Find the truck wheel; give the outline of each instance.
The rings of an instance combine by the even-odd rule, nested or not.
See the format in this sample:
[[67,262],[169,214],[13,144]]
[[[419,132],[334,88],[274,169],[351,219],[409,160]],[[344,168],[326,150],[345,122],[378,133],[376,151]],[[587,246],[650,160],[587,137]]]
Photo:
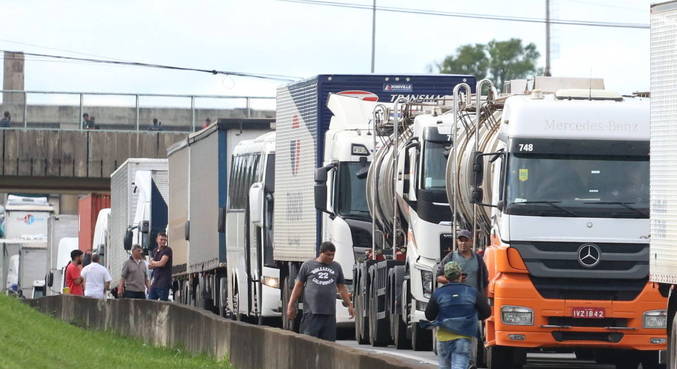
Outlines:
[[641,353],[634,351],[621,351],[617,353],[615,363],[616,369],[637,369],[639,366],[641,358]]
[[431,351],[433,342],[432,335],[432,330],[421,328],[417,322],[413,322],[411,329],[411,345],[414,351]]
[[640,362],[642,366],[642,369],[665,369],[665,365],[659,364],[659,355],[660,351],[641,351],[640,354]]
[[369,344],[369,321],[367,316],[366,297],[364,292],[369,290],[363,287],[366,283],[366,279],[359,272],[356,267],[353,271],[356,283],[354,290],[354,298],[355,320],[354,328],[355,330],[355,338],[359,344]]
[[287,307],[289,300],[291,296],[291,292],[293,288],[291,283],[294,283],[294,279],[289,276],[283,277],[282,290],[282,321],[283,329],[288,330],[299,332],[300,328],[301,316],[301,311],[299,311],[295,319],[291,320],[287,319]]
[[486,365],[487,369],[510,369],[521,368],[524,364],[526,356],[524,352],[518,352],[513,347],[499,346],[491,346],[485,348],[486,358]]
[[378,319],[378,304],[377,302],[378,298],[376,284],[372,282],[371,285],[371,289],[369,305],[369,341],[372,346],[377,347],[387,346],[389,342],[389,329],[387,319]]
[[390,315],[390,326],[391,338],[394,344],[397,349],[411,349],[411,343],[407,337],[407,325],[402,314],[402,305],[406,303],[403,301],[399,304],[397,304],[397,298],[402,296],[401,292],[398,297],[396,285],[398,282],[394,273],[391,273],[389,280],[389,292],[388,297],[389,299],[388,306],[392,308],[392,311]]

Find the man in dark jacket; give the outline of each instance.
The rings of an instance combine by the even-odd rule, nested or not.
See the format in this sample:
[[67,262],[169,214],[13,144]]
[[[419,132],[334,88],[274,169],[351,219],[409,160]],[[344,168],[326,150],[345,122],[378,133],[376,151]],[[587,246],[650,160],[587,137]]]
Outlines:
[[442,283],[447,283],[443,270],[444,265],[451,261],[458,263],[462,268],[464,276],[463,283],[473,287],[485,296],[487,295],[488,277],[488,273],[486,265],[483,260],[483,258],[472,250],[473,244],[473,234],[468,230],[461,230],[457,232],[456,246],[458,247],[456,251],[450,251],[442,260],[439,265],[437,272],[437,282]]
[[440,369],[467,369],[470,363],[473,340],[479,328],[479,320],[483,320],[489,317],[491,313],[486,297],[474,288],[462,283],[462,269],[458,263],[451,261],[444,265],[444,275],[448,283],[434,291],[425,310],[425,315],[427,319],[432,321],[432,325],[437,327],[437,350]]

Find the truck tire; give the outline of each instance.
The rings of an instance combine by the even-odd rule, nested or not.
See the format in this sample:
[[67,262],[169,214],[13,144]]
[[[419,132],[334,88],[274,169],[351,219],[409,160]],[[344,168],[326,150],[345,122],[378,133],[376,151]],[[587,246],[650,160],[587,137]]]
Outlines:
[[300,328],[301,318],[302,312],[299,310],[294,320],[287,319],[287,306],[292,292],[295,275],[293,276],[286,276],[283,278],[282,289],[282,325],[283,329],[287,330],[291,330],[295,332],[299,332]]
[[511,347],[501,346],[490,346],[485,348],[486,360],[485,360],[487,369],[517,369],[523,366],[526,358],[526,354]]
[[[407,336],[407,324],[405,321],[403,313],[403,305],[406,301],[402,301],[402,293],[401,289],[396,287],[399,283],[401,286],[403,282],[403,278],[398,278],[398,271],[396,266],[389,274],[388,291],[387,297],[389,298],[388,305],[391,309],[390,314],[390,326],[391,338],[394,344],[397,349],[411,349],[411,343]],[[406,285],[401,288],[406,288]]]
[[432,330],[423,328],[419,326],[418,322],[413,322],[411,329],[411,345],[414,351],[431,351],[433,343]]
[[616,369],[636,369],[639,367],[641,359],[641,352],[631,351],[627,351],[622,351],[617,353],[615,363]]
[[372,282],[369,297],[370,301],[369,302],[369,340],[371,345],[375,347],[381,347],[389,345],[390,338],[388,322],[386,319],[378,319],[378,298],[376,284]]
[[355,277],[354,296],[355,322],[354,326],[355,332],[355,339],[360,344],[369,344],[369,319],[368,321],[367,298],[368,294],[364,292],[369,291],[367,282],[367,278],[364,277],[360,271],[360,268],[354,268],[353,271]]

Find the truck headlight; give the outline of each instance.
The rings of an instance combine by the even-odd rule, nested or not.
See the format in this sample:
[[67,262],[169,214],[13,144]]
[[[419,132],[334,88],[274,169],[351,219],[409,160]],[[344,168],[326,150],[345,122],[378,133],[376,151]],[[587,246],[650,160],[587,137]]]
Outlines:
[[433,275],[432,271],[421,271],[421,275],[422,283],[423,294],[425,298],[430,298],[432,294],[433,282]]
[[653,310],[644,312],[643,317],[643,328],[656,329],[665,329],[667,325],[667,315],[666,310]]
[[262,278],[262,283],[267,286],[273,288],[279,288],[279,278],[273,277],[269,277],[265,276],[263,277]]
[[533,310],[529,308],[525,307],[517,306],[502,306],[501,309],[501,314],[503,323],[507,325],[519,325],[526,326],[533,325]]

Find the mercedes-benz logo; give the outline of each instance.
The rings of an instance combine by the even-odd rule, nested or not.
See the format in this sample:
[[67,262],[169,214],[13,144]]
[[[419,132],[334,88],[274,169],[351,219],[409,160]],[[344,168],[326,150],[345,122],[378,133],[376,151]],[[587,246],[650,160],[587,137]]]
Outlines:
[[600,262],[601,256],[601,249],[597,245],[593,244],[582,244],[578,249],[578,260],[580,265],[587,268],[591,268],[596,266]]

